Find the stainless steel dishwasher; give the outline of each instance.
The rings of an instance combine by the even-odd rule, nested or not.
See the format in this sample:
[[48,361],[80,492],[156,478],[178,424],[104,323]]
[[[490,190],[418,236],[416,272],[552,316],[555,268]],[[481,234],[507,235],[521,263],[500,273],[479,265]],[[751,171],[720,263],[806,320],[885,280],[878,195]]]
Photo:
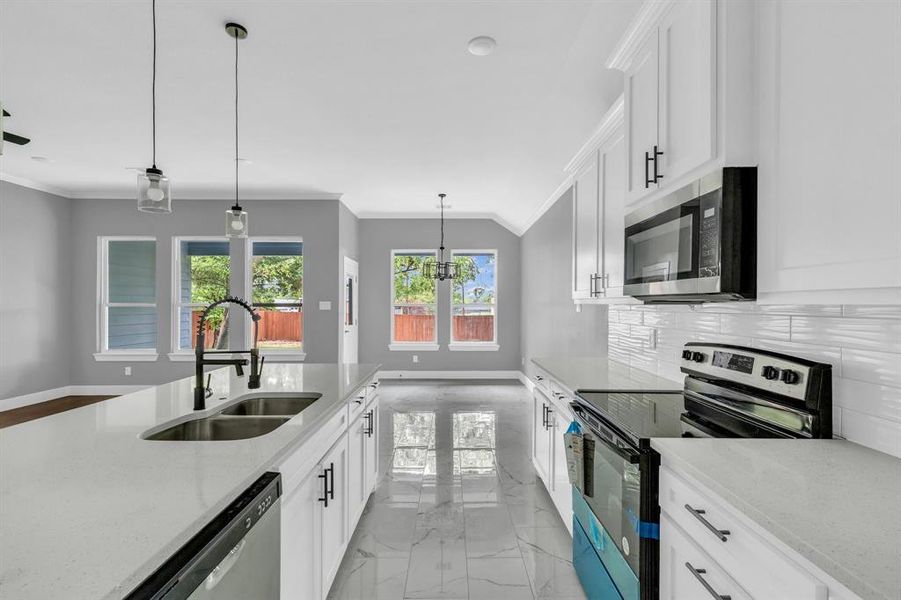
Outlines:
[[279,473],[266,473],[262,476],[132,592],[126,597],[130,600],[198,600],[202,599],[231,600],[278,600],[280,593],[280,507],[281,481]]

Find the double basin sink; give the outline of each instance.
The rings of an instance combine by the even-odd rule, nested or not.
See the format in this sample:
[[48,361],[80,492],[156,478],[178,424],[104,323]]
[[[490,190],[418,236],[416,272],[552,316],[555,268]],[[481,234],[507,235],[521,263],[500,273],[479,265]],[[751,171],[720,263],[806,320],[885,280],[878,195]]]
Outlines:
[[142,436],[145,440],[158,441],[223,441],[249,439],[270,433],[318,400],[323,395],[318,393],[303,393],[280,396],[264,396],[248,398],[227,407],[218,413],[206,417],[184,421],[155,432]]

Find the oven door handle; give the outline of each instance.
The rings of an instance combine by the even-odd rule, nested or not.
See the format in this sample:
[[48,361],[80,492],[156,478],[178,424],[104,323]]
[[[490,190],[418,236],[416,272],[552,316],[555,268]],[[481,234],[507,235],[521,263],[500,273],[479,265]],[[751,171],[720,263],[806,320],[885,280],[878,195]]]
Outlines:
[[[640,456],[638,452],[632,451],[615,443],[600,431],[593,427],[582,417],[586,412],[584,408],[576,403],[570,403],[570,407],[577,422],[586,429],[594,434],[598,441],[615,453],[621,458],[627,461],[631,464],[638,464],[640,461]],[[610,435],[615,439],[619,439],[616,435],[611,432]]]

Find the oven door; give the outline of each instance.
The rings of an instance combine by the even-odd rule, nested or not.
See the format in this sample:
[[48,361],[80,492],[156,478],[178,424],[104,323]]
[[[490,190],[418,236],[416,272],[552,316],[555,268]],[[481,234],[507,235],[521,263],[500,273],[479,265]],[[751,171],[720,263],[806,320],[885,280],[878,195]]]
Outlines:
[[[583,428],[583,439],[585,463],[583,484],[581,494],[586,503],[616,547],[624,562],[605,564],[625,597],[631,597],[619,582],[632,580],[645,582],[642,574],[650,565],[642,564],[644,560],[652,559],[642,547],[642,537],[657,538],[656,527],[643,520],[642,507],[643,484],[648,479],[642,468],[647,466],[647,455],[633,445],[598,415],[582,405],[573,403],[571,407],[575,418]],[[627,565],[631,573],[622,573],[623,577],[617,577],[617,571],[621,571]],[[642,589],[642,598],[646,597]]]

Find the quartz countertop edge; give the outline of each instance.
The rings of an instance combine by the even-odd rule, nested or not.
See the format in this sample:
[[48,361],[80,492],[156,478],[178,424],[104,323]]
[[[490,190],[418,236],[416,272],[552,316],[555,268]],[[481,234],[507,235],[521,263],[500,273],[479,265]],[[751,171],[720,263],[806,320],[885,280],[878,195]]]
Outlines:
[[[309,440],[321,426],[347,405],[352,394],[378,373],[379,365],[301,364],[267,364],[261,389],[247,390],[245,377],[237,377],[231,367],[210,371],[213,394],[207,401],[207,411],[193,412],[193,378],[187,378],[0,430],[0,535],[9,551],[0,565],[0,599],[30,600],[54,597],[121,598],[129,593],[266,471],[275,470],[281,461]],[[274,431],[259,437],[233,441],[183,442],[149,441],[139,436],[162,425],[213,414],[249,395],[321,392],[322,397]]]
[[704,486],[777,540],[865,600],[901,599],[901,580],[897,562],[901,554],[901,514],[893,504],[901,497],[901,459],[843,440],[698,439],[654,438],[650,444],[661,454],[664,466],[670,466]]
[[681,393],[683,389],[682,381],[674,381],[605,357],[564,356],[532,357],[531,362],[573,392],[580,390],[589,390],[619,392],[656,392]]

